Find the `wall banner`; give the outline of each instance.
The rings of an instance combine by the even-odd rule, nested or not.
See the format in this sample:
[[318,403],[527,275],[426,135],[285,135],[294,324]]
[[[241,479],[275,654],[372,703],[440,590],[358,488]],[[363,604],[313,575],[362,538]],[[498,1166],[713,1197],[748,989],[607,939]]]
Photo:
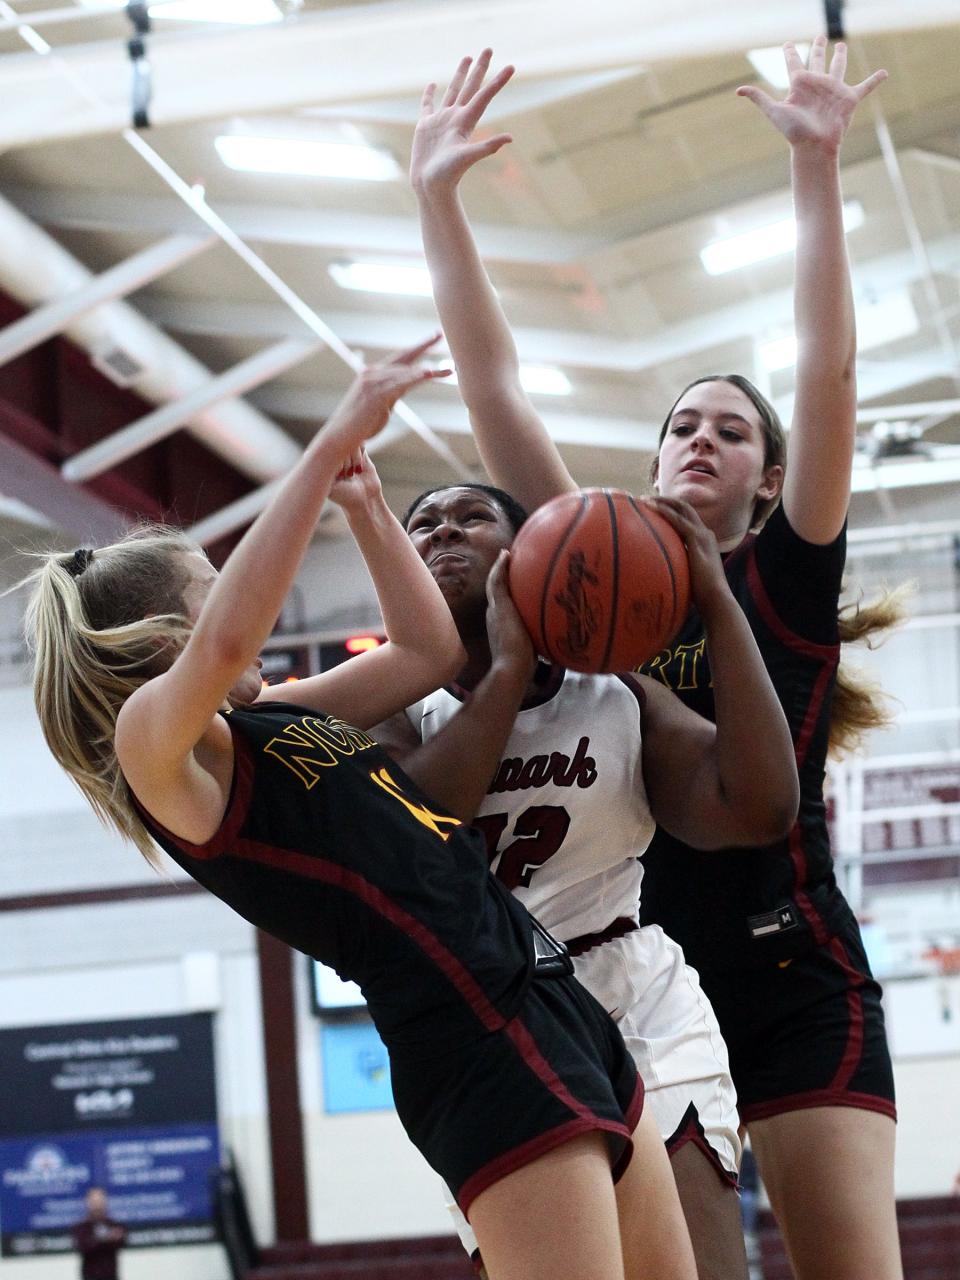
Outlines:
[[103,1187],[109,1198],[111,1216],[126,1225],[128,1247],[209,1242],[215,1238],[210,1175],[220,1162],[211,1014],[192,1015],[0,1030],[0,1226],[0,1255],[27,1256],[72,1250],[71,1229],[85,1214],[84,1195],[91,1186]]

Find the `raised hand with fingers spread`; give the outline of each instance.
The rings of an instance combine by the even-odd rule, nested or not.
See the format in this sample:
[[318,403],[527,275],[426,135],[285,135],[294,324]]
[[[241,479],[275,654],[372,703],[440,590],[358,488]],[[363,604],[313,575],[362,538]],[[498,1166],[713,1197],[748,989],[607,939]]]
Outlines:
[[435,104],[437,86],[431,82],[424,90],[419,121],[415,130],[410,169],[411,181],[415,189],[443,185],[456,186],[467,170],[480,160],[495,153],[512,140],[511,135],[504,132],[481,140],[474,136],[486,108],[513,75],[513,66],[506,66],[485,84],[493,51],[486,48],[474,62],[470,56],[462,59],[439,106]]
[[841,42],[836,45],[828,70],[826,66],[826,37],[820,35],[813,41],[806,67],[794,43],[784,45],[784,56],[790,79],[788,96],[780,102],[758,86],[746,85],[737,89],[737,94],[748,99],[760,108],[792,146],[811,143],[828,150],[838,151],[858,103],[887,78],[886,70],[877,70],[856,85],[846,84],[847,46]]

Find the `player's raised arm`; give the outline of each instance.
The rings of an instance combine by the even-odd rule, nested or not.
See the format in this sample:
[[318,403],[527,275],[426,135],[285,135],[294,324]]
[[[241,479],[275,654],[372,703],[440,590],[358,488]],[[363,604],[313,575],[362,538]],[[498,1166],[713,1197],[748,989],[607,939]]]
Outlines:
[[487,628],[491,651],[489,668],[455,716],[438,732],[423,742],[404,714],[374,729],[374,736],[397,760],[418,785],[451,812],[469,823],[476,816],[500,761],[536,661],[531,642],[510,597],[507,582],[507,554],[502,552],[487,581]]
[[[339,406],[295,466],[267,508],[252,525],[218,576],[208,567],[208,579],[196,582],[203,601],[186,644],[168,670],[143,684],[126,700],[117,720],[116,749],[124,772],[148,809],[155,788],[178,788],[186,761],[235,684],[253,662],[271,632],[316,525],[317,518],[344,460],[387,423],[394,402],[413,387],[437,375],[418,362],[435,338],[359,374]],[[414,602],[420,639],[414,640],[412,618],[402,630],[406,641],[422,658],[429,649],[431,674],[418,681],[423,693],[449,677],[463,653],[444,602],[430,576],[415,565],[422,591]],[[360,672],[341,682],[338,705],[326,708],[346,717],[368,705]],[[410,561],[407,539],[399,530],[388,534],[399,561]],[[378,571],[378,558],[388,554],[382,541],[372,549],[380,586],[391,574]],[[399,702],[378,706],[374,721],[403,704],[409,690],[401,690]],[[392,602],[387,610],[393,618],[398,612]]]
[[495,483],[510,491],[531,511],[560,492],[577,488],[520,382],[517,352],[506,318],[482,263],[460,198],[459,183],[466,172],[475,164],[498,151],[512,139],[505,132],[483,139],[475,136],[486,108],[509,80],[514,68],[507,66],[485,83],[492,52],[486,49],[475,61],[464,57],[439,104],[435,85],[427,85],[413,144],[410,178],[418,200],[424,246],[439,314],[457,368],[459,385],[484,465]]
[[839,160],[842,141],[858,103],[887,77],[886,71],[877,71],[855,86],[845,83],[846,45],[838,42],[828,71],[826,67],[826,37],[815,38],[806,67],[792,43],[783,47],[791,84],[786,100],[777,101],[755,86],[743,86],[736,92],[754,102],[788,141],[791,151],[792,186],[797,226],[795,281],[795,321],[797,341],[796,396],[783,495],[784,510],[795,531],[809,542],[827,544],[837,536],[846,518],[856,426],[856,339],[853,302],[844,230]]

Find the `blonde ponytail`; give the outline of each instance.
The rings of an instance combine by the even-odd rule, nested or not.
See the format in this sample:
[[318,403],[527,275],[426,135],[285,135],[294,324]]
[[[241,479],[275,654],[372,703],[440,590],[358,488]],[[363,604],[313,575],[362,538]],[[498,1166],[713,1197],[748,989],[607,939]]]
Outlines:
[[134,843],[151,865],[160,867],[157,849],[140,818],[116,758],[114,743],[117,717],[124,702],[142,683],[166,669],[189,636],[190,624],[185,615],[184,592],[190,580],[187,557],[200,549],[182,534],[156,525],[135,529],[118,543],[92,552],[42,556],[42,564],[24,582],[33,588],[26,612],[27,640],[35,655],[33,691],[42,730],[51,752],[89,801],[100,820]]

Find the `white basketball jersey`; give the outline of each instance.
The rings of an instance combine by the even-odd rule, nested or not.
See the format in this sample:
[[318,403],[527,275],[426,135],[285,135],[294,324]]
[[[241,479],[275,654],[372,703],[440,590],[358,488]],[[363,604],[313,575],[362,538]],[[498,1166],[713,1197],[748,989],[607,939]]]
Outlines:
[[[642,869],[638,859],[651,839],[655,825],[649,809],[641,768],[641,706],[644,695],[637,680],[631,676],[590,675],[554,668],[537,694],[526,700],[518,714],[502,761],[476,820],[497,853],[491,867],[550,931],[563,941],[601,931],[619,917],[636,920]],[[462,699],[442,688],[408,709],[407,714],[423,741],[433,736],[461,709]]]

